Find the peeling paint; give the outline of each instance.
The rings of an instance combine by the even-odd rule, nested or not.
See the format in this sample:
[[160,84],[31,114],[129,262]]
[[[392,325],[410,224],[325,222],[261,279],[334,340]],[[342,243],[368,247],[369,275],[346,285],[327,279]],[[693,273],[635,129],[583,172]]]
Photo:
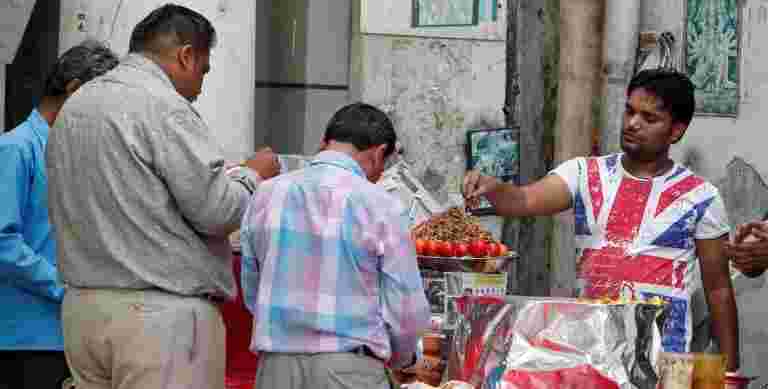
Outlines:
[[413,171],[435,195],[439,201],[445,201],[451,192],[456,192],[465,172],[464,142],[466,131],[470,129],[501,127],[503,123],[502,107],[504,99],[504,68],[505,48],[504,42],[479,42],[457,39],[407,38],[374,35],[363,35],[363,57],[362,99],[387,109],[392,119],[405,150],[404,159],[413,166]]

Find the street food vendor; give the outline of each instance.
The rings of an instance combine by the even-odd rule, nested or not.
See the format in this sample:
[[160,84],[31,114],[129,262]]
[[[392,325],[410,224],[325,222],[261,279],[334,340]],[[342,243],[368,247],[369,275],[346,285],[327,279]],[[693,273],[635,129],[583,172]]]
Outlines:
[[212,133],[192,104],[202,90],[216,36],[212,23],[202,15],[186,7],[169,4],[156,9],[138,23],[131,34],[129,55],[110,73],[85,85],[67,101],[56,121],[47,148],[46,163],[50,186],[50,211],[56,232],[61,276],[68,286],[62,306],[62,323],[66,356],[77,388],[221,388],[225,381],[225,331],[217,303],[235,295],[229,234],[238,229],[250,195],[258,190],[258,182],[280,172],[276,155],[265,149],[239,167],[228,169]]
[[430,324],[430,313],[417,263],[415,249],[407,226],[406,209],[380,186],[376,185],[396,147],[396,133],[387,115],[371,105],[356,103],[340,108],[328,123],[321,148],[308,167],[263,182],[250,201],[241,229],[242,269],[242,287],[246,304],[254,316],[251,350],[261,353],[255,388],[358,388],[381,389],[390,387],[385,367],[400,369],[414,364],[417,341]]
[[525,216],[552,215],[572,208],[575,216],[575,240],[577,248],[578,294],[592,298],[625,296],[639,298],[662,297],[671,304],[671,314],[665,325],[662,344],[666,351],[684,352],[689,349],[692,328],[690,297],[701,278],[722,352],[726,354],[729,372],[739,368],[738,327],[735,300],[723,247],[730,229],[721,195],[714,186],[669,157],[670,146],[680,141],[692,120],[694,109],[694,86],[686,76],[673,70],[656,69],[639,72],[629,83],[621,137],[622,153],[598,157],[576,158],[565,162],[544,178],[527,186],[518,186],[472,171],[465,178],[463,191],[470,204],[485,196],[502,216]]

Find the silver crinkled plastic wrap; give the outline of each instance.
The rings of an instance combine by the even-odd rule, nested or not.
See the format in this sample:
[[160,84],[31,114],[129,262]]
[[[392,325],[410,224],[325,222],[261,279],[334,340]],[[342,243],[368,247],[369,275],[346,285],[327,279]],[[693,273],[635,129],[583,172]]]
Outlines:
[[517,296],[495,297],[467,297],[458,299],[459,320],[453,338],[445,379],[469,382],[477,389],[544,389],[555,388],[584,389],[655,389],[657,381],[651,357],[658,343],[658,329],[663,327],[665,312],[664,305],[642,302],[602,303],[562,298],[537,298]]

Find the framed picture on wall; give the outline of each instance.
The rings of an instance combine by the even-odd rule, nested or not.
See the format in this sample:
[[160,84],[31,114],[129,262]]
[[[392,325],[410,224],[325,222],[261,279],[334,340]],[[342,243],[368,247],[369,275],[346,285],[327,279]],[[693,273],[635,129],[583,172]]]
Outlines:
[[[496,177],[504,182],[519,182],[519,127],[511,128],[480,129],[468,131],[466,137],[467,169],[472,170],[476,169],[485,175]],[[479,215],[495,214],[495,210],[487,200],[483,199],[477,208],[472,209],[473,213]]]
[[480,11],[479,6],[481,0],[412,0],[413,8],[412,27],[438,27],[461,26],[473,26],[478,24]]
[[685,11],[685,26],[684,62],[686,72],[696,87],[696,113],[700,115],[727,116],[736,116],[739,102],[740,80],[739,70],[741,59],[740,47],[741,11],[738,0],[687,0]]

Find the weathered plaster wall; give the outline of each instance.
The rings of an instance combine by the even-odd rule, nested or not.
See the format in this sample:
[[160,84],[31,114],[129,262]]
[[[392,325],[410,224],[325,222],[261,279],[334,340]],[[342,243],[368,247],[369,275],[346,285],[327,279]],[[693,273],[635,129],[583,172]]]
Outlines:
[[[244,0],[186,0],[174,2],[197,10],[211,20],[218,33],[218,43],[212,54],[211,61],[212,70],[206,78],[203,93],[198,100],[196,106],[222,146],[228,158],[239,158],[254,149],[256,138],[264,139],[263,128],[254,123],[254,88],[247,86],[254,85],[255,61],[255,34],[256,2]],[[62,0],[62,17],[60,53],[89,36],[108,42],[119,55],[127,53],[130,34],[134,26],[153,9],[167,2],[159,0]],[[79,13],[86,16],[83,22],[78,18]]]
[[[695,171],[717,184],[723,195],[733,224],[758,218],[768,209],[768,190],[763,179],[768,173],[768,155],[765,151],[765,124],[768,120],[768,110],[761,109],[768,103],[768,74],[765,70],[768,65],[768,42],[764,38],[768,32],[768,0],[744,0],[743,4],[741,45],[742,49],[741,68],[741,101],[737,118],[695,117],[682,142],[673,149],[673,157],[688,164]],[[745,374],[762,376],[752,387],[758,388],[768,383],[768,332],[766,313],[768,309],[768,289],[762,276],[759,280],[738,279],[734,284],[739,292],[737,299],[741,324],[742,348],[742,366]],[[640,31],[671,31],[681,44],[676,45],[673,55],[682,62],[682,41],[684,26],[684,2],[661,0],[643,0]]]
[[[478,39],[477,31],[472,28],[445,32],[423,31],[416,33],[409,26],[410,12],[388,20],[381,16],[393,10],[411,9],[401,0],[381,1],[359,0],[353,3],[353,28],[350,77],[350,99],[367,101],[384,109],[393,120],[400,140],[405,149],[404,158],[413,166],[414,172],[437,198],[444,203],[450,202],[451,194],[457,194],[466,168],[465,149],[466,129],[504,127],[503,107],[505,92],[505,43],[502,35],[495,35],[494,40]],[[484,221],[497,237],[501,236],[502,219],[487,216]],[[505,12],[499,12],[499,24],[503,23]],[[433,35],[428,37],[413,35]]]
[[[360,79],[357,92],[362,100],[383,108],[392,117],[405,151],[404,157],[413,166],[415,174],[421,178],[426,188],[435,194],[439,201],[448,202],[449,193],[457,193],[466,168],[465,149],[466,130],[499,127],[505,125],[502,111],[505,87],[505,42],[496,41],[403,37],[363,34],[357,42],[355,50],[360,62],[356,75]],[[500,221],[490,220],[498,237],[501,229]]]

